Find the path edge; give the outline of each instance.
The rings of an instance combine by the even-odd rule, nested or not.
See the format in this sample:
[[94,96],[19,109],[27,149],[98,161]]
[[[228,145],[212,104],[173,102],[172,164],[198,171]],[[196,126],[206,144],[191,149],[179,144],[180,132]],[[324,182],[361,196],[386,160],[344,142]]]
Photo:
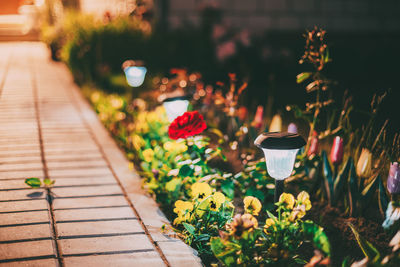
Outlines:
[[[203,265],[200,259],[196,254],[197,252],[189,246],[185,244],[182,240],[169,234],[162,233],[161,228],[164,224],[170,225],[169,221],[165,216],[154,199],[149,196],[142,188],[142,183],[141,178],[136,171],[129,170],[129,162],[122,151],[117,145],[108,131],[99,120],[97,115],[78,87],[70,77],[71,89],[74,100],[79,108],[82,115],[100,146],[104,150],[104,155],[118,178],[129,199],[133,205],[148,231],[151,237],[161,250],[171,266],[189,266],[194,267]],[[63,68],[68,68],[64,64]]]

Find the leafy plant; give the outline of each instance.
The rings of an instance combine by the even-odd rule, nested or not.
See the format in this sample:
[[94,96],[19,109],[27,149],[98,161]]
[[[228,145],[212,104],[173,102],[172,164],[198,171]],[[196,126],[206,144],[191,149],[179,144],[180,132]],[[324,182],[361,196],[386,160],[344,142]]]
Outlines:
[[26,184],[32,188],[39,188],[43,186],[46,188],[50,188],[55,184],[55,180],[52,180],[48,178],[45,178],[41,180],[40,178],[36,178],[32,177],[34,178],[29,178],[25,179],[25,184]]
[[263,230],[258,227],[258,223],[254,216],[254,212],[241,215],[236,215],[231,223],[227,225],[228,232],[221,232],[219,237],[215,237],[211,239],[211,248],[216,257],[226,266],[235,266],[240,265],[249,266],[253,266],[265,264],[272,265],[283,265],[304,264],[308,262],[298,254],[299,248],[307,242],[314,244],[315,248],[321,251],[325,257],[329,258],[331,251],[329,241],[322,228],[310,221],[302,221],[302,219],[311,207],[311,203],[309,199],[309,195],[303,191],[295,199],[293,195],[284,193],[281,196],[277,204],[277,215],[267,212],[269,217],[266,221]]

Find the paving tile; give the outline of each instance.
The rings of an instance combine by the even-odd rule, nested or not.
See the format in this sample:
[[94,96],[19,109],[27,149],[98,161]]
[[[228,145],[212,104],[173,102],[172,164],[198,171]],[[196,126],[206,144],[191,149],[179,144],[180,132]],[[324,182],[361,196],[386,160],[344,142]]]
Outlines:
[[1,259],[10,259],[30,257],[49,255],[53,255],[53,246],[51,240],[42,240],[40,241],[35,241],[19,243],[4,244],[0,244],[0,251]]
[[[2,180],[0,183],[0,190],[4,190],[21,189],[30,189],[24,182],[25,179],[16,179],[14,180]],[[0,194],[2,194],[1,191]]]
[[[20,162],[22,163],[16,163],[0,164],[0,172],[14,170],[41,170],[43,167],[42,162],[24,162],[26,163]],[[1,159],[0,161],[1,163]]]
[[[106,176],[95,176],[83,177],[65,178],[59,177],[55,178],[55,187],[62,186],[73,186],[82,185],[111,184],[117,184],[115,179],[114,177],[109,175],[110,176],[104,175]],[[1,184],[0,182],[0,186],[1,188]]]
[[[1,225],[18,224],[29,223],[42,222],[49,221],[49,217],[47,209],[42,211],[23,212],[9,213],[0,213],[0,219]],[[0,231],[1,233],[1,229],[0,227]]]
[[178,242],[158,242],[159,247],[160,247],[171,266],[182,267],[191,266],[193,267],[198,266],[203,266],[200,260],[194,253],[197,253],[192,248],[180,241]]
[[122,194],[121,188],[117,185],[109,185],[105,186],[85,187],[63,188],[55,188],[51,191],[56,195],[57,198],[61,197],[82,196],[92,196],[109,195]]
[[147,252],[140,252],[124,254],[110,255],[101,255],[81,257],[66,257],[64,260],[66,266],[87,266],[89,265],[99,267],[107,267],[111,266],[126,267],[138,266],[145,267],[160,267],[165,265],[160,257],[157,252],[153,251]]
[[[92,167],[107,167],[107,163],[102,159],[98,160],[88,161],[81,160],[81,161],[59,162],[47,162],[47,167],[50,169],[58,169],[62,168],[67,169],[67,168]],[[0,166],[1,168],[1,164]]]
[[55,259],[43,259],[39,260],[35,260],[23,261],[14,262],[0,263],[0,266],[3,267],[28,267],[26,266],[33,267],[57,267],[58,265],[57,260]]
[[102,158],[101,155],[99,155],[98,151],[94,151],[88,152],[86,150],[86,152],[78,154],[72,154],[68,153],[62,154],[50,154],[48,153],[44,156],[46,157],[46,161],[50,162],[55,161],[63,161],[68,160],[73,161],[86,160],[96,158]]
[[147,236],[141,233],[140,235],[109,237],[90,238],[70,239],[64,239],[60,240],[61,248],[64,255],[72,254],[87,253],[107,252],[116,251],[138,250],[145,249],[154,249],[153,245],[149,241]]
[[48,207],[47,201],[43,199],[39,199],[39,200],[26,201],[6,202],[0,202],[0,211],[2,212],[17,211],[32,210],[43,209],[47,209]]
[[21,200],[25,199],[26,200],[30,200],[45,199],[46,194],[44,190],[42,189],[31,189],[27,188],[26,190],[19,190],[5,191],[1,191],[0,196],[0,201],[4,201]]
[[[122,196],[114,196],[112,197],[103,197],[83,198],[61,199],[55,199],[53,205],[55,209],[69,208],[92,207],[114,206],[117,205],[125,205],[127,204],[126,199]],[[0,206],[1,208],[1,204],[0,202]]]
[[20,171],[17,170],[13,171],[6,171],[0,172],[0,180],[3,179],[16,178],[20,178],[39,177],[43,177],[43,170],[22,170]]
[[[0,241],[5,241],[16,240],[26,239],[45,238],[50,238],[52,235],[50,229],[50,224],[44,220],[43,224],[31,225],[27,225],[7,227],[0,227]],[[1,246],[1,242],[0,243]]]
[[61,223],[57,221],[57,227],[60,238],[71,236],[92,235],[113,234],[136,233],[140,233],[144,234],[144,231],[139,222],[135,219],[130,218],[130,220],[125,220],[103,221],[83,222],[65,223]]
[[54,212],[56,221],[77,220],[103,219],[122,218],[136,218],[136,217],[130,206],[124,206],[120,207],[116,206],[117,207],[103,208],[91,208],[83,209],[61,210],[55,210]]
[[[49,170],[49,177],[76,176],[78,177],[83,174],[86,175],[94,175],[92,176],[101,175],[112,175],[112,173],[108,167],[100,167],[96,168],[91,168],[87,169],[83,168],[75,169],[55,170]],[[0,176],[1,178],[1,174],[0,172]]]

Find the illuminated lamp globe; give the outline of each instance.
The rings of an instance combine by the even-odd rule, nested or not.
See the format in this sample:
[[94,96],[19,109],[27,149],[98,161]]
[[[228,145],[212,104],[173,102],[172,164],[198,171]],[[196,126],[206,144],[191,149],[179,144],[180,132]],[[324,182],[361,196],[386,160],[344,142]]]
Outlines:
[[142,85],[144,81],[147,70],[142,61],[138,61],[128,60],[123,63],[122,67],[124,71],[127,83],[132,87],[138,87]]
[[182,115],[187,111],[189,104],[189,97],[187,96],[180,96],[176,97],[173,97],[164,99],[163,101],[163,105],[166,111],[167,116],[169,121],[170,122],[174,121],[177,117]]
[[290,176],[292,172],[298,150],[306,144],[305,140],[300,135],[286,132],[265,132],[258,136],[255,141],[255,145],[263,150],[265,157],[268,174],[275,179],[275,202],[277,202],[281,193],[283,192],[284,179]]

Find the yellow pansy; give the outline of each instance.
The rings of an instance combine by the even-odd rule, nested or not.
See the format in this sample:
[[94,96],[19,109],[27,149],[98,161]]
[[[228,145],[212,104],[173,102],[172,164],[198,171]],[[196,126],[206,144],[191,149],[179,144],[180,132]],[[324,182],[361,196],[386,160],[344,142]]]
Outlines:
[[242,215],[238,214],[234,216],[233,220],[230,224],[226,225],[229,230],[235,237],[240,238],[242,237],[243,233],[253,231],[253,229],[258,227],[258,222],[255,217],[250,214],[246,214]]
[[268,233],[267,231],[271,226],[275,224],[275,222],[272,218],[268,218],[268,220],[267,218],[264,226],[264,232],[267,233]]
[[154,112],[157,116],[159,120],[165,121],[166,119],[166,112],[164,106],[158,106],[154,111]]
[[102,111],[99,115],[100,120],[102,121],[106,121],[108,118],[109,117],[108,114],[107,114],[103,112]]
[[193,205],[191,202],[179,200],[175,202],[175,207],[173,211],[177,214],[178,217],[174,220],[174,224],[178,224],[185,221],[189,220],[191,215],[190,212],[191,211],[193,210]]
[[255,216],[257,216],[259,213],[262,207],[262,205],[260,201],[256,198],[252,196],[246,196],[243,201],[244,202],[244,206],[246,213],[249,213]]
[[206,183],[196,183],[191,186],[192,193],[192,197],[195,199],[199,199],[200,201],[211,195],[212,191],[211,187]]
[[111,98],[111,106],[116,109],[120,109],[122,107],[124,102],[123,101],[121,98],[114,96],[112,97]]
[[289,193],[282,193],[279,199],[279,202],[283,204],[284,204],[285,208],[289,209],[293,209],[295,203],[295,199],[293,195]]
[[144,160],[147,162],[151,162],[153,160],[154,156],[154,151],[151,149],[147,149],[142,152]]
[[179,142],[171,141],[166,141],[168,142],[164,143],[163,147],[166,151],[170,152],[181,153],[186,151],[187,150],[187,146],[184,144]]
[[95,92],[93,93],[92,93],[90,98],[93,103],[95,103],[99,101],[100,97],[100,93],[99,92]]
[[253,224],[253,228],[257,228],[258,227],[258,223],[257,219],[252,215],[250,214],[244,214],[243,216],[242,214],[242,219],[244,220],[248,220],[252,222]]
[[145,143],[144,139],[141,136],[134,134],[130,136],[130,141],[131,141],[133,146],[136,150],[140,150],[145,144]]
[[220,192],[215,192],[210,199],[209,204],[210,209],[214,211],[218,211],[221,206],[225,201],[226,199],[224,194]]
[[303,191],[299,193],[297,197],[297,205],[304,205],[305,210],[307,211],[311,209],[311,202],[309,198],[310,198],[309,194],[305,191]]
[[118,121],[124,120],[126,118],[126,114],[123,112],[117,112],[115,115],[115,119]]
[[291,213],[289,219],[291,221],[295,221],[297,217],[298,220],[299,219],[303,218],[306,214],[306,206],[304,205],[299,205],[295,207]]

